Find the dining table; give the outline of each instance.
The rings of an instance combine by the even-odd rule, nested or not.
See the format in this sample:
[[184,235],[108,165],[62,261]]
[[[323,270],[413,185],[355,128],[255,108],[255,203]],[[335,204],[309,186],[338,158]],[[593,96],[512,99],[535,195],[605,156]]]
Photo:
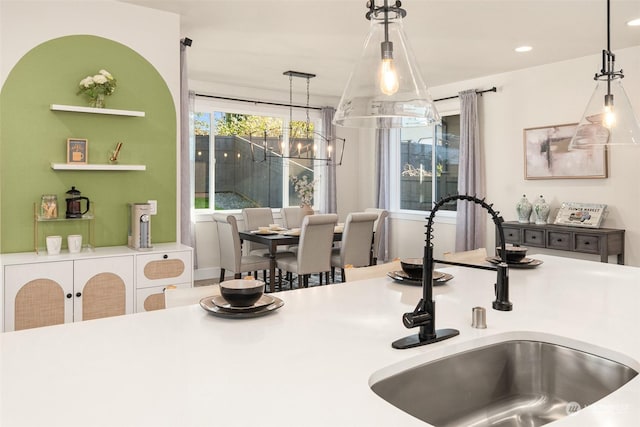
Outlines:
[[[239,231],[239,236],[241,241],[250,241],[265,245],[268,249],[269,253],[270,267],[267,292],[274,292],[275,288],[276,257],[278,246],[287,246],[298,245],[300,238],[300,234],[291,230],[286,230],[271,230],[267,232],[261,231]],[[343,232],[341,228],[336,227],[333,237],[333,242],[341,241]]]

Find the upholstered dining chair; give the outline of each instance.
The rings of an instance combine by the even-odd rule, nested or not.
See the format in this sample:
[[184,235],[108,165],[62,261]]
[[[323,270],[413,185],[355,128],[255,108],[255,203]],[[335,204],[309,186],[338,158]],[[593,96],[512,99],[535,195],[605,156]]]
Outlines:
[[340,247],[333,249],[331,257],[331,266],[332,280],[335,281],[335,268],[341,268],[342,279],[344,282],[344,268],[348,263],[354,267],[362,267],[370,265],[371,257],[371,247],[373,239],[373,226],[375,221],[379,216],[375,213],[359,212],[361,213],[350,213],[346,220],[344,228]]
[[[242,215],[244,220],[245,230],[249,231],[258,230],[259,227],[267,227],[274,222],[273,214],[271,208],[265,207],[267,208],[244,208],[242,211]],[[269,251],[265,246],[256,242],[245,242],[247,254],[252,255],[269,256]]]
[[486,248],[479,248],[474,250],[455,252],[447,252],[443,253],[443,260],[447,261],[463,263],[472,264],[482,264],[486,262],[487,252]]
[[371,208],[366,208],[364,212],[371,213],[376,213],[378,216],[374,224],[374,233],[371,256],[371,264],[375,265],[380,257],[382,249],[383,249],[384,237],[386,226],[386,220],[389,214],[387,210],[383,209]]
[[[322,284],[322,275],[324,272],[328,284],[328,274],[331,267],[330,260],[334,231],[338,218],[337,214],[317,214],[305,216],[301,225],[301,230],[297,253],[295,254],[286,254],[276,259],[277,267],[279,271],[279,278],[280,288],[282,288],[282,270],[292,273],[297,274],[298,287],[308,287],[309,276],[316,273],[320,274],[320,284]],[[290,285],[293,289],[293,280]]]
[[401,266],[400,262],[397,258],[396,260],[386,263],[363,267],[356,268],[347,264],[344,270],[345,278],[344,282],[352,282],[352,281],[369,279],[383,277],[387,275],[387,273],[401,270]]
[[281,209],[281,213],[283,220],[283,226],[288,229],[296,228],[300,228],[302,224],[304,217],[310,214],[310,212],[299,207],[285,207]]
[[235,216],[223,214],[214,214],[213,218],[216,223],[218,234],[220,253],[220,282],[224,281],[225,273],[228,270],[234,273],[234,277],[237,279],[241,278],[241,273],[263,270],[264,271],[269,270],[270,266],[270,262],[268,258],[260,255],[242,255],[240,238],[238,232],[237,222]]

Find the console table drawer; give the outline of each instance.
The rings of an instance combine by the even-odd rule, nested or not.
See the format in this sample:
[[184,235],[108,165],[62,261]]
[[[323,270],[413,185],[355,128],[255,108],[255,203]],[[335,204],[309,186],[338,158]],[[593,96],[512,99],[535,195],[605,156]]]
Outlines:
[[532,246],[545,247],[545,239],[544,230],[538,229],[524,229],[524,237],[523,242],[525,246]]
[[600,252],[600,240],[597,236],[576,234],[575,239],[575,250],[579,252],[598,253]]
[[548,241],[547,247],[549,248],[563,250],[571,250],[571,233],[550,231],[548,232],[547,243]]
[[522,243],[521,234],[521,230],[516,228],[504,227],[503,227],[505,242],[507,243],[518,244]]

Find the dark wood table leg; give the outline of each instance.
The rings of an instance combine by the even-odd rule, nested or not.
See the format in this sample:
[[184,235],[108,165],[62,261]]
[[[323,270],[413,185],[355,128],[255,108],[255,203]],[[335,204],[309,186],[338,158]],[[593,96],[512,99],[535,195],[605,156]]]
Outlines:
[[275,292],[275,283],[276,277],[275,273],[276,267],[276,261],[277,245],[274,241],[269,246],[269,255],[270,263],[269,282],[268,280],[269,288],[269,292]]

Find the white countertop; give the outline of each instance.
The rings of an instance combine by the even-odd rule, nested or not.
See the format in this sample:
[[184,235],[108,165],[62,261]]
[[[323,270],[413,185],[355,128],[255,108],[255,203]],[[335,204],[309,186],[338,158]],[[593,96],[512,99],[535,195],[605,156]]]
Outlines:
[[[543,338],[603,354],[640,371],[640,268],[539,255],[544,264],[534,269],[510,269],[510,299],[514,305],[512,313],[491,310],[495,272],[455,267],[444,269],[455,276],[447,285],[434,288],[437,311],[437,328],[458,328],[461,335],[439,343],[407,350],[393,350],[390,342],[418,331],[403,327],[400,315],[413,309],[421,296],[421,288],[393,283],[389,278],[311,288],[273,294],[286,302],[280,310],[256,319],[223,319],[208,314],[197,305],[37,329],[0,334],[0,425],[5,427],[24,426],[279,426],[423,426],[427,425],[392,406],[373,393],[368,386],[372,375],[379,377],[416,361],[430,360],[483,343],[521,337]],[[608,397],[552,425],[560,426],[640,426],[640,375]],[[471,309],[475,306],[487,307],[487,330],[471,329]]]

